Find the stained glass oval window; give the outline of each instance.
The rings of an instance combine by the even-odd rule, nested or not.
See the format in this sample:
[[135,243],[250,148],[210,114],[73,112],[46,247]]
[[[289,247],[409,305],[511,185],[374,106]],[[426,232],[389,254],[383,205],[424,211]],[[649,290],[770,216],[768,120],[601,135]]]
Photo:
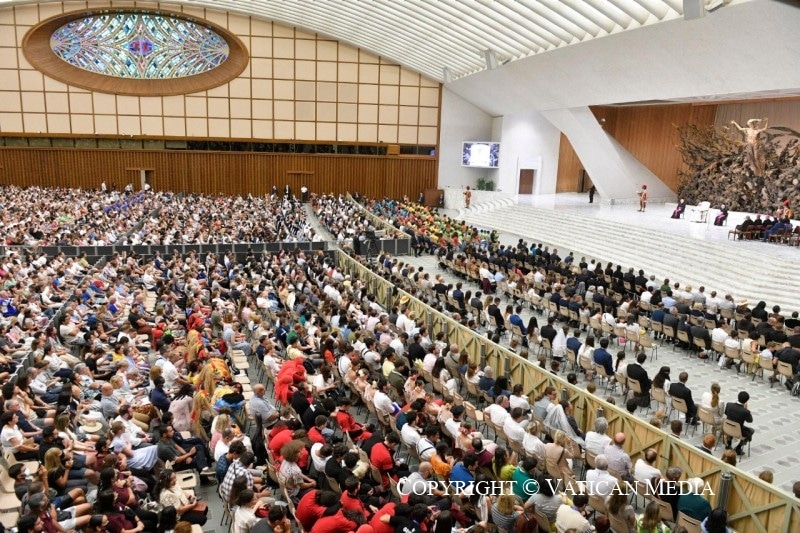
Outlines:
[[165,79],[186,77],[209,71],[219,66],[229,57],[229,47],[225,39],[209,28],[201,26],[190,21],[159,14],[131,13],[113,13],[96,15],[69,22],[54,32],[50,40],[52,50],[61,60],[86,71],[123,78],[144,79]]
[[240,74],[246,67],[248,59],[243,43],[228,30],[207,22],[177,14],[143,10],[103,11],[64,14],[42,22],[28,32],[23,43],[23,50],[30,63],[48,75],[63,82],[88,89],[119,94],[148,95],[182,94],[206,90],[226,83]]

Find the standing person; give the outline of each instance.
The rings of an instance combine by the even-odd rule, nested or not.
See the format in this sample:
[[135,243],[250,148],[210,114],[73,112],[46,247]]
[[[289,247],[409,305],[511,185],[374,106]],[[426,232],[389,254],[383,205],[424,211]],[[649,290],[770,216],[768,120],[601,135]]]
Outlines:
[[588,191],[589,197],[589,203],[593,203],[595,192],[596,194],[596,188],[593,184],[589,189]]
[[467,186],[465,191],[463,193],[465,200],[465,206],[466,208],[470,208],[470,206],[472,194],[470,187],[471,186]]
[[638,212],[644,212],[647,204],[648,196],[647,185],[643,184],[641,188],[637,193],[639,200],[639,207]]

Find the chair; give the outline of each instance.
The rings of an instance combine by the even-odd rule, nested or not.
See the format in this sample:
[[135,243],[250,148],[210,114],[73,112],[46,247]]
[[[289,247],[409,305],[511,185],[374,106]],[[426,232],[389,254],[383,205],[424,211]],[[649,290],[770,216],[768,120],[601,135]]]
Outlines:
[[484,415],[483,411],[477,410],[475,406],[470,402],[464,400],[463,404],[467,418],[469,418],[475,421],[475,427],[479,432],[481,423],[486,428],[487,420]]
[[[630,530],[630,526],[624,519],[620,518],[616,515],[609,513],[605,513],[609,520],[609,523],[613,531],[616,532],[624,533]],[[591,504],[591,495],[590,497],[590,506]]]
[[[677,411],[678,413],[683,413],[686,421],[686,426],[685,431],[688,435],[689,424],[688,413],[688,407],[685,401],[681,398],[671,397],[673,411]],[[680,414],[679,414],[677,419],[680,419]]]
[[677,339],[681,342],[685,344],[691,355],[691,353],[690,342],[688,332],[685,330],[678,330],[677,335]]
[[675,519],[672,507],[670,504],[659,499],[654,497],[648,497],[649,500],[655,502],[658,506],[660,510],[662,520],[672,523],[674,523]]
[[[631,378],[627,378],[627,382],[629,390],[635,394],[642,395],[643,391],[641,385],[641,384],[638,380]],[[646,414],[649,413],[650,407],[648,403]]]
[[603,380],[606,380],[606,386],[605,391],[607,392],[611,383],[611,377],[607,372],[603,365],[595,364],[594,369],[596,374],[601,380],[601,385]]
[[717,422],[713,413],[708,407],[698,406],[698,417],[702,424],[702,430],[705,435],[706,431],[706,425],[711,426],[713,435],[716,435],[721,429],[722,424]]
[[607,514],[605,503],[603,497],[599,495],[589,494],[589,506],[597,513]]
[[691,222],[706,223],[708,214],[710,207],[710,202],[706,201],[702,201],[696,206],[689,208],[692,215]]
[[671,342],[675,340],[675,334],[674,327],[670,326],[663,325],[663,333],[664,339],[665,339]]
[[662,403],[667,411],[667,416],[669,419],[669,411],[670,405],[667,404],[666,395],[666,391],[662,388],[655,387],[651,387],[651,394],[652,398],[656,401],[657,405],[657,410]]
[[575,351],[569,348],[567,348],[567,360],[571,363],[572,367],[573,370],[577,370],[578,366],[577,359],[577,355]]
[[550,533],[550,522],[546,515],[542,511],[537,508],[535,511],[535,515],[537,520],[540,533]]
[[[722,427],[723,434],[731,439],[739,439],[740,441],[744,439],[741,429],[741,425],[738,423],[730,421],[727,418],[723,420]],[[747,443],[747,447],[748,457],[750,457],[750,442],[748,439]]]
[[645,353],[647,349],[651,349],[650,356],[650,361],[658,358],[658,346],[654,343],[652,338],[649,335],[645,334],[643,335],[639,335],[638,341],[640,346]]
[[683,513],[679,511],[677,519],[676,526],[682,526],[686,529],[688,533],[701,533],[701,523],[700,521],[690,517]]
[[[763,380],[765,377],[764,371],[775,372],[773,365],[773,359],[771,358],[760,356],[758,362],[758,367],[754,373],[751,381],[754,381],[759,372],[761,377]],[[774,381],[771,385],[771,388],[774,383]]]
[[739,371],[739,367],[736,361],[742,361],[742,351],[738,348],[730,346],[724,345],[724,355],[728,358],[734,361],[737,369],[737,374]]
[[791,380],[794,374],[792,367],[790,363],[782,362],[779,361],[778,364],[777,371],[779,375],[784,377],[787,380]]

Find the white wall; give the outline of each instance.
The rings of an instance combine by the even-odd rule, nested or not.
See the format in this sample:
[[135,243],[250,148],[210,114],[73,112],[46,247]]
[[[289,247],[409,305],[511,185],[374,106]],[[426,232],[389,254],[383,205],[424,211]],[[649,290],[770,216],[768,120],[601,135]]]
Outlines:
[[538,112],[523,113],[508,115],[497,121],[501,126],[500,166],[497,171],[496,188],[504,192],[516,194],[518,188],[519,170],[525,168],[536,168],[533,194],[555,194],[560,136],[560,131]]
[[461,166],[461,154],[463,141],[500,141],[499,137],[495,138],[492,134],[492,117],[472,104],[468,102],[445,87],[442,91],[440,141],[439,150],[439,188],[453,188],[460,189],[468,185],[475,189],[479,177],[487,178],[494,171],[487,169],[466,168]]

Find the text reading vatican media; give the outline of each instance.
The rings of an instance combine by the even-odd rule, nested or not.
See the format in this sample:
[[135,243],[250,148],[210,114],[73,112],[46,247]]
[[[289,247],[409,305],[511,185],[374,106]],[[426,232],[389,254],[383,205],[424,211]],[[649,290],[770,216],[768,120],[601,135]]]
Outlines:
[[[648,496],[656,497],[695,494],[693,485],[685,481],[669,481],[663,480],[655,485],[652,481],[615,483],[601,482],[574,481],[565,484],[562,480],[547,479],[546,482],[553,494],[563,493],[570,497],[579,494],[616,494]],[[539,492],[540,488],[539,482],[533,478],[520,482],[522,486],[522,491],[515,490],[519,482],[513,481],[480,481],[476,482],[450,481],[439,482],[435,481],[427,481],[423,483],[418,480],[410,485],[408,492],[418,495],[432,495],[434,490],[440,491],[444,488],[450,494],[461,494],[465,493],[489,496],[496,496],[512,493],[523,493],[531,495]],[[714,496],[715,494],[710,484],[706,483],[699,494],[707,496]],[[399,481],[398,486],[403,490],[406,477]]]

